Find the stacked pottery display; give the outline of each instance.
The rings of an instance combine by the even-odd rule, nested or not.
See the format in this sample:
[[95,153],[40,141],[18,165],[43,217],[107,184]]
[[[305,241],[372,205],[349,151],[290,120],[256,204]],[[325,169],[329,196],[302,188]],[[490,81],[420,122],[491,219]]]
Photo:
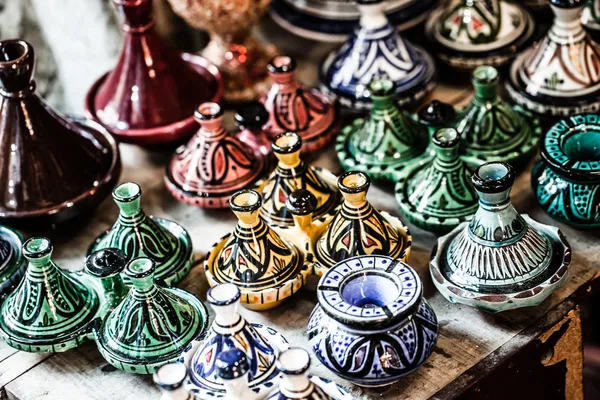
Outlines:
[[387,79],[379,79],[369,83],[368,88],[372,104],[372,108],[367,118],[357,118],[351,124],[344,127],[337,139],[336,148],[338,157],[343,167],[347,170],[358,170],[366,173],[375,180],[385,180],[394,182],[399,172],[408,164],[425,155],[429,137],[427,128],[419,122],[412,119],[408,113],[400,109],[396,104],[396,92],[394,82]]
[[482,165],[473,174],[473,183],[479,195],[479,208],[470,222],[464,222],[447,235],[440,238],[432,253],[430,268],[432,279],[438,290],[451,302],[456,302],[479,308],[489,312],[497,312],[521,307],[534,306],[540,303],[567,280],[571,258],[570,246],[559,229],[533,220],[529,216],[519,214],[512,205],[509,195],[515,179],[514,170],[508,164],[495,162]]
[[531,43],[535,30],[534,20],[530,13],[517,3],[504,0],[450,0],[442,7],[436,10],[428,20],[426,30],[428,39],[434,54],[451,67],[469,70],[482,65],[500,66],[509,62],[523,49]]
[[582,229],[595,229],[600,227],[600,121],[598,114],[582,114],[561,120],[544,134],[541,141],[541,158],[533,168],[531,179],[533,193],[540,207],[557,221]]
[[166,47],[162,40],[155,31],[152,10],[153,0],[112,0],[124,20],[122,28],[125,34],[121,55],[114,69],[97,80],[89,90],[85,103],[87,117],[100,123],[122,141],[145,145],[158,145],[166,143],[177,142],[190,136],[198,129],[193,117],[194,109],[201,103],[207,101],[219,101],[222,95],[221,75],[217,68],[200,56],[189,53],[176,53]]
[[59,223],[74,219],[96,208],[109,194],[119,177],[121,166],[117,143],[101,126],[93,122],[65,117],[52,108],[36,94],[36,84],[34,80],[35,56],[33,47],[25,41],[16,39],[0,41],[0,142],[0,151],[3,161],[0,167],[0,181],[3,187],[0,197],[0,222],[43,231]]
[[507,91],[514,102],[533,112],[551,117],[569,116],[577,113],[594,112],[600,110],[600,74],[597,69],[600,62],[600,46],[584,30],[580,21],[580,15],[585,4],[585,0],[548,0],[555,15],[554,23],[542,41],[522,54],[512,63]]
[[296,63],[290,56],[277,56],[271,60],[268,66],[269,73],[274,81],[268,93],[261,100],[269,114],[269,119],[264,128],[273,137],[278,134],[288,132],[294,132],[300,136],[304,143],[302,152],[310,154],[321,149],[329,143],[339,131],[341,122],[339,103],[331,100],[316,89],[310,89],[295,78]]
[[202,208],[226,208],[231,195],[240,189],[257,187],[265,171],[266,165],[266,159],[262,154],[258,154],[241,140],[227,131],[223,125],[223,109],[217,103],[202,103],[194,114],[201,128],[185,146],[179,147],[166,168],[165,182],[168,189],[174,197],[183,202]]
[[434,89],[437,78],[437,72],[432,58],[427,52],[415,46],[402,37],[389,22],[384,12],[385,0],[358,0],[357,5],[361,14],[360,21],[353,34],[341,48],[330,53],[320,67],[320,82],[325,93],[338,98],[342,106],[347,110],[360,112],[370,109],[372,105],[368,88],[369,83],[374,79],[384,76],[394,83],[398,105],[408,105],[416,103]]
[[208,31],[212,38],[202,53],[204,57],[217,66],[223,75],[224,87],[224,100],[228,102],[237,102],[255,100],[267,91],[269,84],[269,80],[266,70],[267,63],[276,53],[276,49],[271,45],[266,45],[257,40],[251,32],[252,28],[266,11],[271,0],[234,0],[225,2],[205,0],[168,0],[174,11],[190,25],[197,29]]
[[[269,14],[278,24],[296,35],[309,39],[328,42],[340,42],[347,38],[353,31],[360,18],[360,12],[356,5],[352,2],[336,0],[310,0],[306,1],[294,0],[273,0]],[[387,0],[385,4],[385,13],[391,24],[401,31],[411,28],[425,20],[436,1],[432,0]]]

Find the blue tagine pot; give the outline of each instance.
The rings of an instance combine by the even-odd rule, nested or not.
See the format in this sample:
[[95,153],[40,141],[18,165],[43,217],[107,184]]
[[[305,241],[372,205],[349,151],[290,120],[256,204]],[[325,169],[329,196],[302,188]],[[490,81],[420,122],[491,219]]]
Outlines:
[[359,386],[373,387],[389,385],[417,369],[430,356],[438,336],[438,323],[434,311],[422,296],[422,284],[416,272],[402,261],[385,256],[370,255],[350,258],[335,265],[320,280],[317,293],[319,303],[311,314],[307,328],[310,344],[319,361],[339,376]]
[[584,229],[595,229],[600,227],[600,116],[596,114],[581,114],[559,121],[542,137],[541,158],[534,166],[531,179],[533,192],[540,206],[553,218],[563,223]]

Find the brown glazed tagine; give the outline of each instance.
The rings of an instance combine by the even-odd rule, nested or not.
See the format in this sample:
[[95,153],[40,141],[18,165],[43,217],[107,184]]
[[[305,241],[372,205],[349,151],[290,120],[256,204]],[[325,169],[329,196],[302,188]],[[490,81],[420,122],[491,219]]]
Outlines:
[[0,186],[0,222],[44,230],[54,225],[73,218],[95,207],[110,193],[120,174],[121,166],[117,144],[107,131],[95,122],[67,118],[54,110],[35,93],[36,84],[33,79],[35,56],[33,46],[22,40],[0,40]]
[[271,0],[169,0],[173,10],[191,26],[197,29],[208,31],[212,38],[202,53],[204,57],[217,66],[222,73],[225,87],[224,94],[224,101],[237,103],[256,100],[268,90],[270,81],[266,69],[267,63],[276,53],[275,47],[271,45],[266,45],[257,40],[251,32],[253,26],[265,12],[269,6]]
[[188,53],[177,53],[167,48],[153,28],[152,0],[112,0],[125,21],[122,28],[125,33],[123,48],[118,62],[114,69],[97,80],[87,94],[85,106],[87,117],[99,122],[122,141],[143,145],[155,145],[179,141],[192,135],[198,128],[193,116],[195,108],[203,102],[220,100],[222,93],[221,77],[217,68],[202,57]]

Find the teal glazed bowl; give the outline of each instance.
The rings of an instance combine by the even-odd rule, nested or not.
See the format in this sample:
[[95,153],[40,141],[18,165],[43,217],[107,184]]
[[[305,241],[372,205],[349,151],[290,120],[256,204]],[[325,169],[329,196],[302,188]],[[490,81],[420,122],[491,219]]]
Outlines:
[[532,170],[532,189],[538,203],[553,219],[580,229],[600,229],[600,114],[580,114],[561,120],[552,127],[543,135],[541,143],[541,157]]

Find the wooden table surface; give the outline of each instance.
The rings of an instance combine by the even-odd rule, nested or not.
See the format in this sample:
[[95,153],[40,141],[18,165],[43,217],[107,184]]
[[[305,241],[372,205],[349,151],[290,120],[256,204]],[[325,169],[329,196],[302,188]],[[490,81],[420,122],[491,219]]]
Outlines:
[[[515,351],[532,339],[526,330],[543,318],[577,290],[596,276],[600,245],[596,236],[560,226],[574,249],[570,277],[565,286],[555,291],[541,306],[492,315],[464,306],[449,303],[435,289],[429,276],[428,261],[436,236],[410,226],[414,239],[410,263],[418,272],[424,283],[424,294],[434,309],[440,322],[439,341],[432,355],[419,370],[391,387],[375,390],[364,390],[338,379],[313,357],[312,373],[333,379],[350,389],[356,399],[420,399],[451,396],[450,392],[444,390],[468,370],[484,362],[493,367],[495,360]],[[104,361],[92,342],[64,353],[50,354],[34,354],[17,351],[0,342],[0,398],[25,400],[40,399],[112,399],[125,400],[158,399],[158,391],[150,377],[131,374],[116,370]],[[123,168],[121,181],[135,181],[142,186],[142,206],[147,213],[175,220],[187,228],[193,239],[197,260],[201,259],[214,241],[232,229],[236,221],[230,210],[206,211],[178,203],[169,195],[163,183],[163,173],[168,154],[150,153],[130,145],[121,145]],[[307,286],[277,309],[262,313],[242,310],[247,319],[277,328],[292,343],[309,349],[305,330],[308,317],[316,302],[315,290],[317,279],[313,277]],[[84,252],[90,242],[117,219],[118,209],[111,199],[107,199],[86,226],[73,237],[55,244],[54,261],[62,267],[72,269],[82,268]],[[271,37],[280,48],[302,58],[298,73],[306,83],[316,83],[316,63],[330,47],[294,39],[268,23],[261,27],[260,33]],[[535,205],[530,186],[529,170],[519,175],[512,193],[513,203],[519,211],[545,223],[556,224]],[[375,207],[399,215],[398,208],[390,187],[373,185],[368,197]],[[457,104],[465,104],[471,92],[460,82],[453,85],[443,84],[436,91],[433,97]],[[208,287],[199,262],[180,286],[195,293],[204,301]],[[313,163],[337,173],[341,170],[332,147]]]

